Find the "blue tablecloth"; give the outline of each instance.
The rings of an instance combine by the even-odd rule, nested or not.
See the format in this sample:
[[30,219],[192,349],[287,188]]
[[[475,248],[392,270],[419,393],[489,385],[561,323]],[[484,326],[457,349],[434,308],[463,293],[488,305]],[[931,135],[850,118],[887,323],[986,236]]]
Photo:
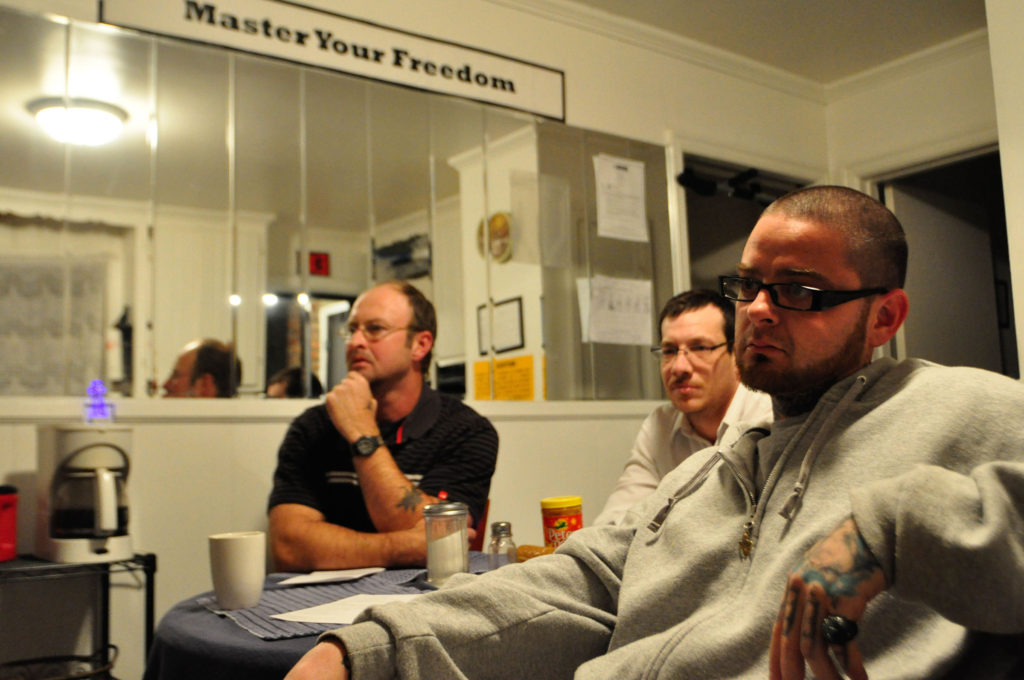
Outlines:
[[[425,569],[403,569],[380,572],[349,582],[303,586],[280,586],[279,582],[294,574],[273,574],[268,577],[260,603],[251,609],[217,612],[212,592],[203,593],[179,603],[166,613],[157,627],[143,680],[281,680],[295,663],[315,644],[319,633],[338,626],[331,624],[309,624],[278,621],[270,615],[325,603],[359,593],[414,593],[434,589],[425,581]],[[471,572],[487,571],[486,555],[473,552],[470,557]]]

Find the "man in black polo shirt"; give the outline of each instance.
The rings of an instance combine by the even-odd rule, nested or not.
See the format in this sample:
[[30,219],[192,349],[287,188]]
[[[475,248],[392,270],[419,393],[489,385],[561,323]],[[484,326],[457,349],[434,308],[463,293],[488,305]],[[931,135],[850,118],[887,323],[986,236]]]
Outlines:
[[426,546],[421,507],[444,497],[468,504],[474,522],[483,512],[497,455],[497,434],[489,422],[463,403],[433,390],[424,384],[436,331],[435,309],[419,290],[404,281],[384,283],[367,291],[357,298],[348,321],[346,355],[349,373],[327,396],[326,403],[307,410],[292,423],[280,448],[269,505],[271,548],[277,570],[302,571],[357,567],[425,564]]

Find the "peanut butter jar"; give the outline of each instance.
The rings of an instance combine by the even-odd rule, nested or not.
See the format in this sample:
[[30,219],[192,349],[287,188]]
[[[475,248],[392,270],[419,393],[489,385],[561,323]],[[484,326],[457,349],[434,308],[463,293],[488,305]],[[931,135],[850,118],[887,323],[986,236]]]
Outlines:
[[582,528],[582,500],[580,496],[553,496],[541,500],[541,505],[545,545],[554,548],[564,542],[572,532]]

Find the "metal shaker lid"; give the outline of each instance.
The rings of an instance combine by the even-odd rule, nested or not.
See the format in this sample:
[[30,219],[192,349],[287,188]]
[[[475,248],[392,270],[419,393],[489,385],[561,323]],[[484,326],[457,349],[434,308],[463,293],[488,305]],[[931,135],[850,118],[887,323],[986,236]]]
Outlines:
[[452,516],[464,514],[468,514],[468,508],[467,504],[460,502],[441,502],[423,506],[424,517]]

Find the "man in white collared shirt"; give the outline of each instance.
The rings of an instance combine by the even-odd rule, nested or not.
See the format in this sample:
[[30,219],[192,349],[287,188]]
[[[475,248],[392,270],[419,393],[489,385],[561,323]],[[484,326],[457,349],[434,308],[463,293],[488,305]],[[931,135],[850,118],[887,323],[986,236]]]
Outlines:
[[630,457],[603,509],[593,524],[618,524],[630,507],[654,491],[661,479],[690,455],[719,441],[728,442],[737,435],[730,426],[743,422],[758,422],[772,420],[771,400],[766,394],[753,391],[740,384],[733,353],[734,317],[733,303],[714,291],[697,289],[676,295],[667,302],[660,314],[661,343],[651,351],[659,359],[661,376],[670,403],[658,407],[645,420],[634,443]]

